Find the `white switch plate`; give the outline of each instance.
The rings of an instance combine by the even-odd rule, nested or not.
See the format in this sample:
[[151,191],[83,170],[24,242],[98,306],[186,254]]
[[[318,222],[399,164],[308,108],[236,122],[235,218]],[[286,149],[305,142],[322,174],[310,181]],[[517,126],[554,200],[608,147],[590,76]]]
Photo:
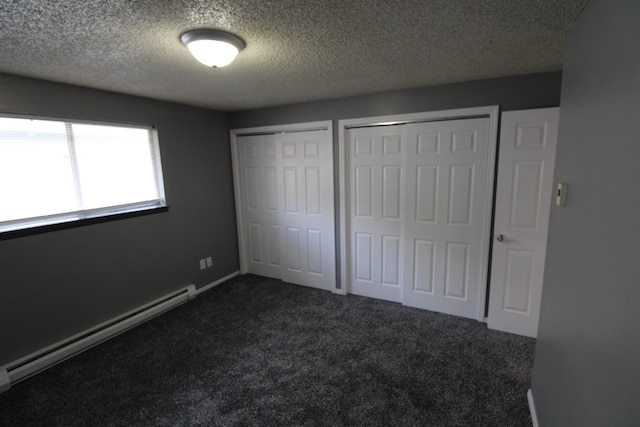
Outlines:
[[206,266],[207,268],[212,267],[212,257],[210,256],[206,258]]
[[204,270],[206,267],[206,261],[205,259],[201,259],[200,262],[200,270]]
[[567,183],[558,183],[556,197],[556,205],[562,207],[566,206],[567,197],[568,185]]

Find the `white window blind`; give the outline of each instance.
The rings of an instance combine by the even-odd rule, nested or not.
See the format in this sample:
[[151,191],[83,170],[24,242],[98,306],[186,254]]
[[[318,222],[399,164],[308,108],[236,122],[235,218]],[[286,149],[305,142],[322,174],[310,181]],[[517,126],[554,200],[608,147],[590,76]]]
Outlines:
[[155,208],[166,206],[163,184],[159,149],[153,128],[124,125],[102,124],[10,117],[0,117],[0,232]]

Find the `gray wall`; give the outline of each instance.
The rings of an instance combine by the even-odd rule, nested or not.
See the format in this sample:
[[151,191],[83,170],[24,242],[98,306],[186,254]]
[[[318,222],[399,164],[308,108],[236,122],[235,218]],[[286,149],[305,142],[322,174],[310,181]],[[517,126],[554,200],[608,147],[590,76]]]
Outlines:
[[[111,121],[136,122],[157,125],[164,175],[166,194],[170,209],[166,212],[0,241],[0,366],[6,363],[191,283],[201,287],[239,269],[227,114],[140,98],[0,74],[0,111]],[[199,259],[213,255],[213,267],[200,272]]]
[[640,2],[636,0],[592,0],[571,29],[566,49],[561,102],[559,137],[555,175],[555,181],[569,183],[568,204],[565,208],[552,206],[541,313],[532,384],[532,390],[541,426],[640,426],[640,82]]
[[335,120],[384,115],[431,111],[492,105],[501,105],[503,110],[514,110],[532,108],[554,107],[559,105],[561,78],[561,72],[553,72],[483,80],[462,83],[403,90],[321,101],[237,112],[231,114],[231,128],[237,128],[326,120]]

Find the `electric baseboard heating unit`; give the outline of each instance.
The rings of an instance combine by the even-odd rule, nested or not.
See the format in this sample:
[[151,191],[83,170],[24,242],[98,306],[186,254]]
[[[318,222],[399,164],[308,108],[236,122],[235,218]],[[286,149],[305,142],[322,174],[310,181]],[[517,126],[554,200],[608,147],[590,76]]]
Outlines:
[[99,344],[144,322],[153,318],[195,297],[197,293],[194,285],[190,285],[185,288],[172,293],[94,327],[26,356],[0,368],[0,393],[8,390],[11,385],[28,378],[75,355]]

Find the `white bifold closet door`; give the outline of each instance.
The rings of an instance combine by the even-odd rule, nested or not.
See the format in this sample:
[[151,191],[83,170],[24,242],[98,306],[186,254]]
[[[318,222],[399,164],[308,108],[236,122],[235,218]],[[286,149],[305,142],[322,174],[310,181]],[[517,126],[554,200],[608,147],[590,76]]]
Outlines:
[[335,286],[335,249],[332,148],[327,129],[316,131],[237,136],[237,174],[240,190],[241,252],[243,272],[281,279],[288,282],[332,291]]
[[489,231],[488,207],[491,202],[491,189],[488,182],[489,130],[489,118],[480,118],[407,125],[406,194],[404,285],[403,304],[470,318],[478,318],[479,304],[484,296],[480,294],[487,270],[486,260]]
[[488,171],[493,154],[489,142],[490,118],[474,118],[385,126],[376,126],[348,129],[346,137],[348,225],[347,248],[350,261],[348,272],[348,291],[355,294],[395,301],[411,306],[472,318],[478,318],[481,302],[482,284],[486,281],[489,228],[488,210],[491,200],[491,180]]
[[349,151],[350,155],[349,182],[350,215],[349,222],[350,269],[351,273],[349,293],[397,302],[401,301],[402,295],[401,283],[402,277],[401,257],[404,210],[403,177],[405,140],[404,134],[405,126],[375,127],[357,128],[348,130]]

